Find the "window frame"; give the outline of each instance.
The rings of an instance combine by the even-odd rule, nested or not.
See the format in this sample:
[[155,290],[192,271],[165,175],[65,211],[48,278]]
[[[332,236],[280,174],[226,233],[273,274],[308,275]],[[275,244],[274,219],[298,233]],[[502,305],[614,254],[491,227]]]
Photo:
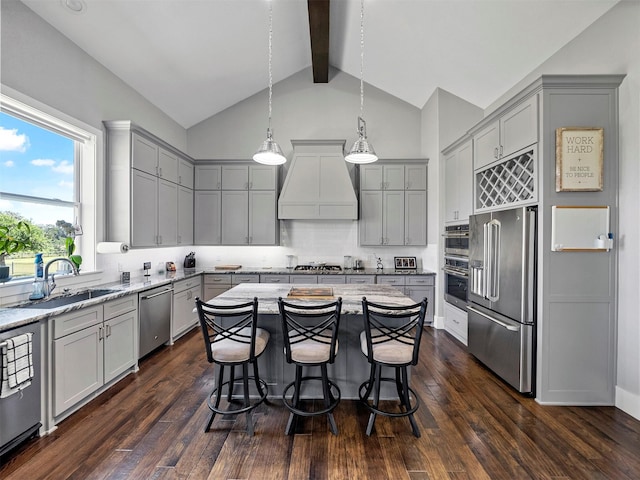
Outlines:
[[[17,118],[75,140],[74,183],[74,201],[56,200],[9,193],[0,193],[0,198],[10,199],[74,207],[74,216],[78,216],[84,234],[76,238],[77,251],[83,258],[81,273],[95,272],[96,268],[95,244],[101,230],[99,219],[104,217],[104,211],[100,211],[98,198],[104,198],[104,190],[97,181],[104,169],[102,155],[103,135],[102,131],[8,87],[0,85],[2,91],[0,95],[0,110]],[[26,281],[22,278],[7,282],[0,287]]]

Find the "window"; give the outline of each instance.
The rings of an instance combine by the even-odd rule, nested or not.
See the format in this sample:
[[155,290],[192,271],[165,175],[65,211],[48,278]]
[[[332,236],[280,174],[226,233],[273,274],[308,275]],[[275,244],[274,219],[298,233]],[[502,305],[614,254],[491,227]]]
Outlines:
[[[33,260],[35,252],[43,252],[45,263],[48,259],[67,255],[64,242],[67,237],[75,237],[76,253],[82,256],[81,271],[94,270],[95,221],[96,213],[95,209],[96,135],[82,128],[78,121],[70,121],[63,115],[48,108],[38,109],[27,104],[2,94],[0,105],[0,225],[22,219],[30,224],[34,246],[32,251],[16,253],[4,261],[11,267],[10,275],[15,279],[33,276],[34,268]],[[88,227],[88,238],[84,239]]]

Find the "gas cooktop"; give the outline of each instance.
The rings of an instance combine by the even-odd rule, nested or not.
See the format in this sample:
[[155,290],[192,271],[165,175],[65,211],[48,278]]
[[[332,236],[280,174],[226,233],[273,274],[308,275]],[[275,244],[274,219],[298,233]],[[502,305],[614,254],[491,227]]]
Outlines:
[[336,264],[314,263],[309,264],[305,264],[297,265],[293,270],[300,271],[325,272],[338,272],[342,271],[342,267]]

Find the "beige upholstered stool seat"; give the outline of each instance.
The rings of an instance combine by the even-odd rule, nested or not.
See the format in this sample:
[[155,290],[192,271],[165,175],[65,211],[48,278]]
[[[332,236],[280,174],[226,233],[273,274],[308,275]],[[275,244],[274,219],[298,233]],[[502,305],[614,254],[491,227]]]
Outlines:
[[[331,343],[322,342],[314,338],[308,338],[301,341],[302,335],[296,331],[293,330],[289,332],[291,343],[291,357],[294,362],[316,364],[329,361],[331,356]],[[331,337],[331,330],[325,330],[319,334],[323,337]],[[338,340],[335,341],[335,354],[338,350]]]
[[[216,336],[211,347],[213,359],[217,362],[236,363],[249,361],[250,357],[250,343],[246,343],[247,339],[251,338],[251,327],[246,327],[233,330],[235,334],[227,338],[220,335]],[[256,328],[255,347],[255,357],[260,356],[266,348],[270,335],[268,331],[260,328]]]
[[[407,364],[411,362],[414,350],[413,339],[411,339],[409,344],[398,341],[385,334],[386,333],[377,329],[371,329],[371,336],[375,339],[372,344],[373,357],[374,361],[386,364]],[[360,340],[361,350],[364,355],[368,357],[367,339],[365,330],[360,333]]]

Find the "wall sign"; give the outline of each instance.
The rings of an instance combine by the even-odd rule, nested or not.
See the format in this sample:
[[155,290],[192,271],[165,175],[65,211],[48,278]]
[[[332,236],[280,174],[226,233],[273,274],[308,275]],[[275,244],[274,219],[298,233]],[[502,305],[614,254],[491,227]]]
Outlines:
[[603,128],[591,127],[564,127],[556,129],[556,191],[603,191]]

